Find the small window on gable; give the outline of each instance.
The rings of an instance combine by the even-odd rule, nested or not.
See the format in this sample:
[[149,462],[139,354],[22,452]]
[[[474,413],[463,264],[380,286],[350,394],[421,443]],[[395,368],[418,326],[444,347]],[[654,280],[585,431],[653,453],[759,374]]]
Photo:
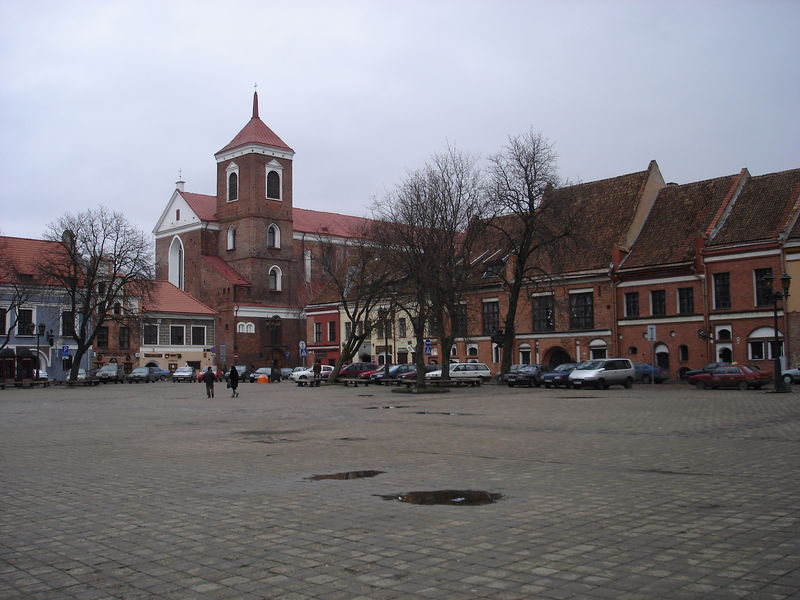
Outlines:
[[270,170],[267,175],[267,197],[271,199],[280,199],[280,176],[276,170]]
[[274,223],[269,226],[267,233],[267,246],[270,248],[280,248],[281,243],[280,238],[280,230],[278,226]]
[[180,209],[176,209],[175,214],[175,220],[178,221],[180,220]]
[[228,230],[227,235],[227,250],[234,250],[236,247],[236,231],[235,227],[231,226]]
[[274,266],[270,269],[268,278],[269,288],[270,291],[281,291],[282,279],[282,274],[280,268],[276,266]]

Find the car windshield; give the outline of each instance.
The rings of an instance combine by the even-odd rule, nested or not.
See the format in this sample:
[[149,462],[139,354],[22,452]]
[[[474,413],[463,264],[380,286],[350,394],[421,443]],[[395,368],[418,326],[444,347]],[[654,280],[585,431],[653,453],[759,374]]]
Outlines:
[[146,374],[149,373],[149,369],[146,367],[139,367],[141,368],[137,368],[133,369],[132,374],[135,373],[142,373]]
[[577,368],[579,370],[590,370],[602,368],[604,365],[603,361],[599,361],[595,360],[596,361],[587,361],[580,364]]
[[191,372],[191,367],[180,367],[174,372],[178,373],[182,373]]
[[573,369],[576,367],[575,363],[563,363],[559,365],[553,370],[557,371],[561,371]]
[[101,371],[116,371],[117,367],[116,365],[104,365],[101,369]]

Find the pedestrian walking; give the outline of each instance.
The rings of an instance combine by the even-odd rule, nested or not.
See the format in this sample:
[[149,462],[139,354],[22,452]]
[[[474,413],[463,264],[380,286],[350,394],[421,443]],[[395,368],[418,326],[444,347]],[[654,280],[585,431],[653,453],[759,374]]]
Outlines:
[[238,371],[234,365],[230,370],[229,379],[229,384],[232,391],[232,397],[239,397],[238,390],[239,376]]
[[208,366],[207,370],[203,376],[203,380],[205,384],[208,399],[214,397],[214,382],[215,376],[211,366]]
[[319,387],[321,380],[321,362],[318,358],[313,365],[313,380],[312,385]]

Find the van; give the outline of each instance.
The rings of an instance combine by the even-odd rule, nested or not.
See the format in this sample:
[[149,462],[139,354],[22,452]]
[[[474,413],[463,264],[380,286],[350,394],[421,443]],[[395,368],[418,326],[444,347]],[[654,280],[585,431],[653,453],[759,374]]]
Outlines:
[[622,385],[626,388],[631,388],[635,378],[635,370],[631,361],[626,358],[607,358],[587,361],[577,366],[569,375],[569,383],[571,388],[578,388],[593,386],[599,389],[606,388],[611,385]]

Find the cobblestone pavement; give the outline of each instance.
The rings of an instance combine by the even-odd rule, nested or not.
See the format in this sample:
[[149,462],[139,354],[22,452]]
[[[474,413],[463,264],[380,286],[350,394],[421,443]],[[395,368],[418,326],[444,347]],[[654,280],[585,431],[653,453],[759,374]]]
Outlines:
[[[0,599],[165,599],[606,598],[735,598],[772,599],[800,597],[800,394],[699,390],[680,384],[605,390],[550,390],[486,386],[428,395],[396,394],[385,388],[301,388],[285,382],[271,385],[243,384],[236,400],[217,386],[217,399],[207,399],[202,385],[167,383],[0,391]],[[380,498],[409,491],[486,489],[504,496],[495,504],[422,506]],[[384,471],[374,477],[342,480],[309,477],[358,470]]]

